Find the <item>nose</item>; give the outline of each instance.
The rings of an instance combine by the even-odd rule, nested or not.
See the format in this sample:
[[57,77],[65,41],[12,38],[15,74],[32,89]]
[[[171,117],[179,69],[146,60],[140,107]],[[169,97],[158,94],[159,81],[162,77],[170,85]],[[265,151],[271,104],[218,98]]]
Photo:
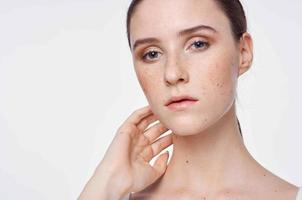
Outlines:
[[179,56],[175,56],[173,57],[169,57],[171,58],[167,59],[165,68],[164,77],[166,85],[169,86],[178,84],[180,82],[186,83],[189,79],[189,77],[188,73],[186,69],[183,65]]

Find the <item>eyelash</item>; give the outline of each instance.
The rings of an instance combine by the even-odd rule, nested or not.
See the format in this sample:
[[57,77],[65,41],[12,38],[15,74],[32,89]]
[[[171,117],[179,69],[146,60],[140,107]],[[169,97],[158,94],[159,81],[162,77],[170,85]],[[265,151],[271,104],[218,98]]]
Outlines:
[[[205,49],[209,47],[209,43],[205,41],[201,40],[195,40],[190,46],[190,47],[199,42],[201,42],[204,46],[204,48],[197,48],[200,49]],[[150,50],[152,51],[149,51],[142,56],[142,60],[145,60],[143,61],[148,60],[146,59],[149,54],[150,56],[150,53],[154,52],[158,53],[160,52],[156,51]]]

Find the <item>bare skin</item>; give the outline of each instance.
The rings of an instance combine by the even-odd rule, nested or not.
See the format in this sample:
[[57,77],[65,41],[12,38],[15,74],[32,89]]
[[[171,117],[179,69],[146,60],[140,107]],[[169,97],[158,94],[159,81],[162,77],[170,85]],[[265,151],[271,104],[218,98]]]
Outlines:
[[[131,39],[133,59],[136,73],[140,84],[154,113],[167,128],[173,131],[174,153],[163,177],[142,191],[132,194],[131,199],[223,199],[254,199],[295,200],[298,187],[273,174],[262,166],[250,155],[241,138],[236,120],[236,111],[234,102],[236,93],[237,79],[251,67],[253,56],[253,46],[252,39],[249,33],[245,32],[239,42],[234,40],[228,19],[212,0],[144,0],[138,7],[132,18],[131,25]],[[172,95],[188,94],[200,100],[195,105],[184,111],[179,112],[171,111],[164,104]],[[213,27],[217,31],[201,30],[181,36],[176,35],[180,31],[201,24]],[[134,43],[140,38],[156,37],[159,41],[139,45],[134,49]],[[191,44],[199,40],[209,42],[210,46],[197,47]]]
[[[105,155],[80,195],[78,200],[113,200],[122,199],[128,192],[134,192],[129,199],[159,200],[181,199],[215,200],[295,200],[298,191],[298,187],[273,174],[262,166],[249,154],[240,135],[236,119],[235,98],[238,78],[250,68],[253,60],[253,46],[252,39],[249,33],[245,32],[239,42],[234,39],[228,19],[212,0],[144,0],[137,8],[132,18],[130,32],[131,47],[136,75],[148,101],[149,105],[132,113],[119,128]],[[164,105],[170,97],[185,94],[194,97],[199,101],[182,111],[173,111]],[[201,24],[212,27],[217,31],[206,29],[179,35],[176,33]],[[173,144],[173,154],[168,164],[168,154],[161,154],[152,166],[149,162],[163,150]],[[154,36],[158,41],[141,44],[134,47],[136,40]],[[160,137],[168,130],[172,132],[166,136]],[[153,122],[159,120],[158,124],[147,127]]]
[[151,110],[150,106],[146,106],[133,112],[118,129],[113,140],[106,152],[105,155],[92,176],[85,186],[77,200],[101,200],[99,199],[113,200],[122,199],[128,192],[137,192],[142,190],[154,182],[163,175],[167,167],[168,155],[167,153],[161,154],[156,160],[152,166],[149,162],[164,149],[172,144],[172,133],[163,136],[161,135],[169,130],[160,122],[150,126],[149,125],[158,120]]
[[[218,200],[233,199],[247,200],[254,199],[295,200],[296,198],[298,187],[278,177],[260,165],[248,152],[244,146],[236,124],[235,122],[232,128],[223,128],[224,124],[217,125],[216,130],[221,128],[225,131],[221,132],[227,137],[218,137],[210,134],[203,137],[203,142],[198,143],[204,152],[200,153],[198,159],[191,151],[179,150],[178,145],[184,145],[185,149],[190,150],[186,144],[192,145],[196,144],[197,149],[198,137],[189,137],[185,138],[173,134],[173,138],[174,150],[173,155],[164,175],[154,183],[143,190],[132,194],[130,199],[150,199],[154,200],[177,199],[203,199],[201,200],[212,199]],[[233,120],[231,116],[235,111],[230,110],[223,120]],[[220,154],[215,156],[216,152],[220,152]],[[234,129],[233,133],[228,131]],[[200,151],[195,149],[193,151]]]

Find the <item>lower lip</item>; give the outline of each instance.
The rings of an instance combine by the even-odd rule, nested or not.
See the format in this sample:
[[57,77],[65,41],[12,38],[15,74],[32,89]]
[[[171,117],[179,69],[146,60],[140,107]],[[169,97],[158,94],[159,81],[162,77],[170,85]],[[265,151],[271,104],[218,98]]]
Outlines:
[[181,111],[186,109],[197,102],[196,100],[183,100],[185,101],[175,102],[177,103],[172,103],[167,106],[168,108],[174,111]]

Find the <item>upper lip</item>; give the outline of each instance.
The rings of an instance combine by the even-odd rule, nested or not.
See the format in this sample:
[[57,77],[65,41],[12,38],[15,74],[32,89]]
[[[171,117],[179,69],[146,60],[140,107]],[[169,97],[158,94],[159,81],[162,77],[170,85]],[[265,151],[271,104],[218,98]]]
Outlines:
[[172,103],[175,102],[183,100],[188,100],[195,101],[199,100],[195,98],[188,95],[183,95],[179,96],[174,96],[169,99],[165,105],[166,106],[167,106]]

